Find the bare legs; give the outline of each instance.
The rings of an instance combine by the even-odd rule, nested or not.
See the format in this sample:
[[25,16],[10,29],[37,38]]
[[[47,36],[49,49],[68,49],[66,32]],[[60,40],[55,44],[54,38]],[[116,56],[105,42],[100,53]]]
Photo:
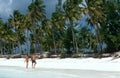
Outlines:
[[36,62],[32,63],[32,68],[35,68],[36,64]]
[[28,69],[28,61],[26,64],[26,69]]

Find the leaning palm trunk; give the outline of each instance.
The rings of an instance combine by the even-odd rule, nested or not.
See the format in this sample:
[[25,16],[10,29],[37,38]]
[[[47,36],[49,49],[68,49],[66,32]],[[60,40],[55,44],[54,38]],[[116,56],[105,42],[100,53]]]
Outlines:
[[27,45],[27,52],[29,55],[30,52],[28,48],[29,48],[29,40],[30,42],[29,35],[29,31],[28,33],[29,30],[27,28],[26,32],[27,30],[27,38],[26,36],[27,43],[26,41]]
[[33,43],[32,48],[34,48],[34,51],[36,54],[37,50],[36,48],[37,40],[36,36],[37,38],[36,33],[36,24],[33,20],[33,33],[32,31],[33,35],[34,39],[33,37],[34,41],[34,45]]
[[98,50],[98,56],[101,57],[102,51],[102,47],[101,43],[100,32],[97,24],[95,29],[96,33],[96,38],[98,45],[97,44]]
[[14,45],[15,47],[15,42],[12,42],[12,51],[13,53],[15,48]]
[[77,54],[78,52],[78,47],[76,39],[75,39],[76,51]]
[[2,44],[1,46],[2,42],[0,40],[0,52],[1,56],[3,53],[2,48]]
[[70,26],[72,33],[73,45],[73,51],[74,49],[75,53],[78,53],[78,49],[77,42],[75,38],[75,35],[74,30],[72,24],[73,26],[73,23],[70,19]]
[[52,35],[53,39],[54,48],[55,54],[57,54],[56,47],[55,39],[54,34]]
[[19,53],[21,53],[21,45],[19,40],[18,43]]

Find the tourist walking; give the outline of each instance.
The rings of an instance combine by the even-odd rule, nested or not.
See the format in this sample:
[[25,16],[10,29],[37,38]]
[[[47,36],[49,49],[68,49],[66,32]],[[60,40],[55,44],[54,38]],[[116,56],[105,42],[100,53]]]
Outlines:
[[37,64],[36,59],[36,55],[34,53],[31,57],[32,64],[32,68],[35,68],[36,64]]
[[27,68],[28,68],[29,58],[28,53],[25,57],[26,67]]

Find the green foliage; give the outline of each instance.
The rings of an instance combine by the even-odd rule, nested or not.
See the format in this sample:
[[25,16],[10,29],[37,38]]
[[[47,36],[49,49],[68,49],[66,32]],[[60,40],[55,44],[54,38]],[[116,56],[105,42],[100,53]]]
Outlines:
[[33,48],[30,49],[30,54],[34,54],[35,53],[35,49]]
[[[45,14],[45,6],[43,2],[45,2],[42,0],[33,0],[31,4],[28,6],[28,10],[27,14],[23,15],[19,10],[15,10],[8,20],[7,24],[0,20],[0,48],[1,54],[8,53],[12,54],[14,49],[19,48],[19,51],[22,44],[23,45],[28,41],[26,40],[30,41],[30,53],[39,52],[41,47],[45,51],[49,51],[53,53],[60,54],[60,58],[64,58],[72,55],[73,59],[79,57],[79,55],[74,53],[80,51],[84,49],[88,49],[91,51],[97,52],[98,45],[102,44],[101,48],[101,52],[102,52],[104,48],[107,48],[103,51],[112,52],[119,51],[120,49],[120,24],[120,3],[118,2],[114,2],[114,0],[86,0],[86,4],[80,0],[66,0],[62,5],[62,0],[58,0],[58,4],[56,6],[56,10],[52,14],[51,18],[46,18]],[[79,24],[81,24],[81,18],[86,18],[87,16],[87,18],[84,23],[87,23],[83,27]],[[104,43],[107,47],[103,47]],[[29,36],[26,36],[26,32],[27,34]],[[81,5],[83,6],[81,8],[80,4]],[[93,25],[93,28],[89,28],[92,27]]]
[[45,6],[43,2],[43,0],[34,0],[28,7],[29,12],[28,15],[29,20],[33,22],[38,22],[38,20],[43,20],[45,17],[45,8],[44,10]]
[[105,23],[103,25],[101,30],[103,39],[106,44],[107,44],[106,51],[107,52],[115,52],[120,50],[120,44],[119,46],[120,41],[120,37],[119,39],[120,35],[120,24],[119,26],[120,22],[120,21],[117,20],[120,20],[119,16],[120,18],[119,12],[120,14],[120,5],[119,7],[120,3],[117,3],[113,1],[107,1],[109,2],[105,2],[104,5],[105,9],[104,7],[104,13],[106,17]]
[[67,53],[70,54],[72,53],[72,48],[73,50],[72,45],[72,35],[71,30],[72,29],[68,28],[65,35],[64,43],[66,50],[67,48]]

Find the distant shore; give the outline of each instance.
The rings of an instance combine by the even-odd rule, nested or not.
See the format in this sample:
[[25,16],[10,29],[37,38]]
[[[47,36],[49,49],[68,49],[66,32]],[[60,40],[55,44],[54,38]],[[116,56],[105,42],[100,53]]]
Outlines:
[[[119,71],[120,73],[120,57],[119,59],[111,60],[113,58],[111,57],[107,58],[98,59],[94,58],[67,58],[63,59],[55,58],[50,58],[38,59],[36,60],[37,62],[36,68],[42,68],[57,69],[76,69],[85,70],[89,70],[104,71]],[[25,69],[25,65],[24,58],[8,59],[4,58],[0,58],[0,66],[10,66],[15,67],[13,66],[18,67],[24,67]],[[31,65],[31,60],[29,63],[29,67],[30,69],[32,68]]]

